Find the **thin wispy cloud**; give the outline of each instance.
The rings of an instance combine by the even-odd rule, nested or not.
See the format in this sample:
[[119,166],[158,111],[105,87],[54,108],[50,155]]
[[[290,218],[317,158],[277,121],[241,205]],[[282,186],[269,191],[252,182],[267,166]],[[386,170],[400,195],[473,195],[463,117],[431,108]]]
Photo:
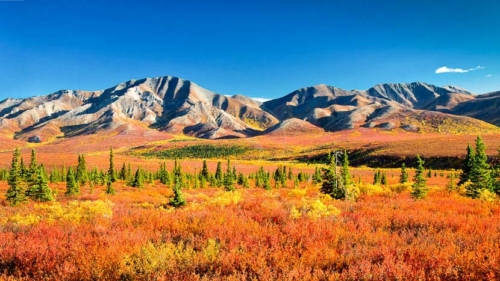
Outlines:
[[436,74],[449,73],[467,73],[471,71],[480,70],[486,68],[482,66],[478,66],[475,68],[464,69],[458,68],[450,68],[446,66],[445,66],[438,68],[435,72]]
[[485,77],[489,78],[493,77],[493,74],[489,74]]
[[253,97],[252,97],[252,99],[260,102],[265,102],[271,100],[267,98]]

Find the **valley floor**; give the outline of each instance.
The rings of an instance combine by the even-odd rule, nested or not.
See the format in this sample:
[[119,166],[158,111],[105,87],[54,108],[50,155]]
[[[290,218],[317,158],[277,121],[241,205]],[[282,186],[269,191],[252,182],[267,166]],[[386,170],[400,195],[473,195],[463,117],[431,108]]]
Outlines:
[[[500,257],[500,205],[496,202],[468,199],[455,192],[449,193],[444,189],[445,177],[430,178],[434,183],[427,199],[416,201],[411,198],[408,189],[398,187],[394,180],[387,186],[359,185],[362,194],[356,202],[335,200],[319,193],[317,184],[305,183],[296,188],[280,188],[267,191],[261,188],[239,188],[234,192],[225,192],[222,188],[183,189],[187,204],[184,208],[174,209],[166,205],[172,193],[172,189],[158,183],[147,185],[142,189],[127,187],[121,182],[116,183],[117,194],[113,196],[105,195],[103,186],[82,187],[82,196],[64,197],[64,184],[53,184],[52,188],[58,191],[58,201],[50,203],[31,203],[17,207],[4,206],[0,208],[0,278],[8,280],[363,280],[488,280],[499,279]],[[0,182],[0,194],[4,195],[7,188],[6,182]],[[353,175],[364,171],[354,169]]]

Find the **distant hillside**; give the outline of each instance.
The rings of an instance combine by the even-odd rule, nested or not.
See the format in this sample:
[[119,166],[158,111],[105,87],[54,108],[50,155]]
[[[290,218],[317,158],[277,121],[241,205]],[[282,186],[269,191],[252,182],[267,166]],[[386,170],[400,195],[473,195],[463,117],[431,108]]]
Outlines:
[[497,127],[478,120],[482,120],[500,126],[499,100],[500,92],[476,96],[457,86],[439,87],[423,83],[380,84],[364,91],[353,90],[349,91],[325,85],[302,88],[282,97],[262,103],[242,95],[228,97],[205,89],[190,81],[170,76],[128,81],[102,91],[86,91],[62,90],[49,95],[22,99],[6,99],[0,103],[0,133],[18,140],[35,142],[105,132],[132,130],[146,134],[153,129],[174,134],[182,134],[208,139],[249,137],[265,134],[303,134],[321,131],[336,131],[361,127],[385,130],[399,130],[411,132],[471,133],[498,131]]

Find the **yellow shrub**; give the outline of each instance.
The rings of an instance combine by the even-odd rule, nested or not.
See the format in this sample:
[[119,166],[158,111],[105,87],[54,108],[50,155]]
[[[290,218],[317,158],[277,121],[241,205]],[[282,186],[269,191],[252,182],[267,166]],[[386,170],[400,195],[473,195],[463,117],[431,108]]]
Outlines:
[[[196,260],[195,255],[197,254],[192,247],[181,242],[177,244],[170,243],[165,243],[155,244],[149,241],[146,245],[141,248],[140,251],[131,255],[127,255],[123,260],[122,277],[135,277],[140,280],[156,280],[160,279],[169,271],[181,268]],[[206,250],[210,247],[216,247],[209,241]],[[215,250],[211,248],[212,254],[213,254]]]
[[203,253],[208,262],[214,262],[216,259],[220,251],[220,245],[218,242],[213,239],[209,239],[207,243],[207,245],[203,251]]
[[358,185],[360,192],[360,194],[367,195],[371,195],[385,193],[388,191],[385,188],[380,185],[366,184],[360,184],[362,185]]
[[486,189],[481,189],[479,192],[479,199],[482,201],[486,202],[490,202],[490,203],[494,202],[498,200],[498,198],[496,194]]
[[301,218],[304,213],[308,218],[313,219],[313,220],[326,217],[337,216],[340,214],[340,210],[332,205],[325,205],[321,199],[315,199],[314,201],[310,202],[304,199],[301,206],[297,207],[298,206],[292,206],[289,217],[293,219],[297,219]]
[[210,204],[222,207],[232,204],[237,204],[242,198],[241,192],[237,191],[233,192],[218,192],[213,199],[209,200],[208,204]]
[[36,224],[40,221],[40,217],[32,214],[29,214],[25,216],[19,215],[21,214],[17,214],[12,216],[7,219],[7,222],[15,224],[21,226],[29,226],[35,224]]
[[305,196],[307,191],[306,189],[292,189],[288,192],[288,196],[291,197],[298,197],[300,198]]

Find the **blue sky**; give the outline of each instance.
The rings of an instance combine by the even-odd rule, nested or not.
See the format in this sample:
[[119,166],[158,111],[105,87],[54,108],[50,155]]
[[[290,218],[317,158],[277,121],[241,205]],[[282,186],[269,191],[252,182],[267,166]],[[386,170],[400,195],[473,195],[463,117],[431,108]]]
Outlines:
[[[442,0],[438,1],[422,0],[350,0],[190,1],[31,0],[17,1],[2,0],[0,6],[0,100],[9,97],[23,97],[46,94],[62,89],[97,90],[107,88],[131,79],[171,75],[188,79],[210,90],[224,94],[243,94],[254,97],[275,98],[302,87],[323,84],[349,89],[366,89],[376,84],[387,83],[423,81],[441,86],[447,84],[458,85],[477,93],[500,90],[500,0]],[[447,73],[435,73],[438,68]]]

